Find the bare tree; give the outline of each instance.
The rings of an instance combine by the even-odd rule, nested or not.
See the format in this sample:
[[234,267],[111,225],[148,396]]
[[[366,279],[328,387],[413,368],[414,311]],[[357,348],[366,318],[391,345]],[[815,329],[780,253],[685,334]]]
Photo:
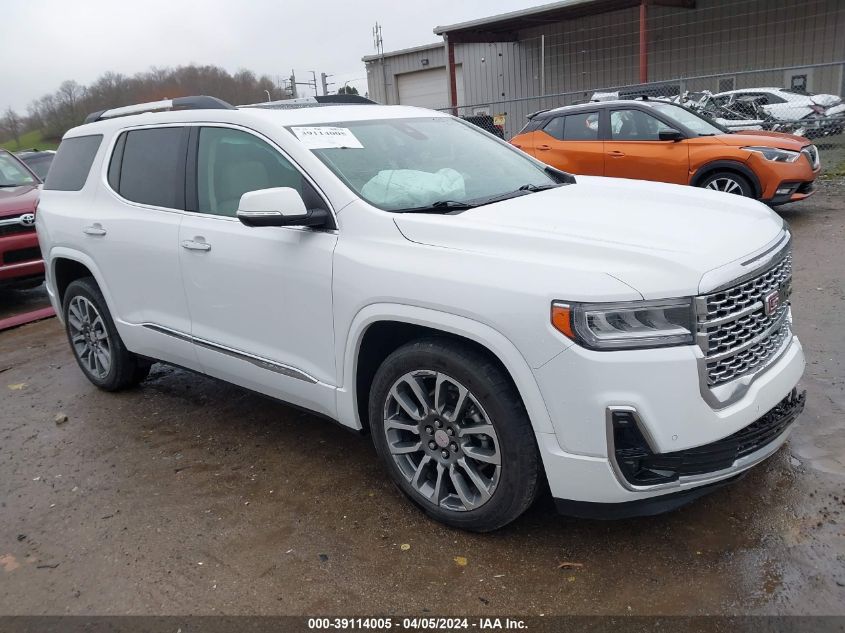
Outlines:
[[149,71],[135,74],[131,77],[111,72],[105,73],[87,87],[71,80],[63,82],[56,92],[44,96],[30,104],[28,109],[29,117],[22,129],[39,129],[46,138],[59,139],[69,128],[81,123],[87,113],[137,103],[193,95],[212,95],[234,104],[252,103],[264,100],[265,89],[274,98],[283,98],[271,78],[265,75],[259,76],[248,70],[240,70],[233,75],[217,66],[188,65],[175,68],[152,67]]
[[3,122],[3,126],[9,135],[15,140],[16,146],[19,150],[20,146],[21,122],[20,118],[12,108],[8,107],[4,115]]

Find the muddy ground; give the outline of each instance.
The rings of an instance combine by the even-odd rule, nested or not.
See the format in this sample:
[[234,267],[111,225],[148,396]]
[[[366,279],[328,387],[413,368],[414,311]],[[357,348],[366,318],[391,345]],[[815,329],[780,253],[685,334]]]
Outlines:
[[[119,394],[102,393],[89,384],[75,365],[57,320],[51,319],[0,334],[0,614],[523,614],[713,614],[726,613],[845,614],[845,281],[845,184],[827,181],[814,199],[782,210],[795,233],[795,327],[806,349],[808,405],[785,449],[737,483],[672,514],[610,523],[556,517],[547,497],[514,524],[494,534],[474,535],[446,528],[421,516],[386,480],[369,441],[325,421],[232,386],[159,364],[149,380],[137,389]],[[16,295],[4,294],[5,311]],[[560,569],[562,561],[582,565]]]

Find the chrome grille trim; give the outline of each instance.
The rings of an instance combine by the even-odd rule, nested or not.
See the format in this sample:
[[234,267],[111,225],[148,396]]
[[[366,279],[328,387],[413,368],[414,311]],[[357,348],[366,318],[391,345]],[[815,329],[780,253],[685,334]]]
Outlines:
[[[696,342],[703,356],[699,364],[703,394],[712,405],[714,398],[713,390],[721,387],[730,388],[728,384],[738,380],[747,386],[750,377],[765,370],[784,352],[792,338],[790,304],[792,273],[792,254],[788,241],[764,267],[742,277],[731,284],[695,298],[696,320]],[[777,290],[780,303],[771,313],[766,313],[766,298]],[[724,407],[727,402],[716,402]]]

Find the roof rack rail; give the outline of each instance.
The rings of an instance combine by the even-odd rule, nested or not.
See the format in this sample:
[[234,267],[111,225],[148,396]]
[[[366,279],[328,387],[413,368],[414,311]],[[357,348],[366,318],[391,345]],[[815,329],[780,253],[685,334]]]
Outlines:
[[333,95],[319,95],[275,101],[257,103],[244,105],[238,107],[243,107],[269,109],[286,109],[333,105],[365,105],[376,104],[378,103],[362,96],[353,94],[335,94]]
[[530,120],[542,113],[547,112],[553,109],[554,108],[546,108],[531,113],[526,116],[527,119]]
[[232,105],[218,98],[209,96],[189,96],[138,104],[93,112],[85,118],[84,123],[90,123],[101,120],[146,112],[166,110],[226,109],[236,109]]

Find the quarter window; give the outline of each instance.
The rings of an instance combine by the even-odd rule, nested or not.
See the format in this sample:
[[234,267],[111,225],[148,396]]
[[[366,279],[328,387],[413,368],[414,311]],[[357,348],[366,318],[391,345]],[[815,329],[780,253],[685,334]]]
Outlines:
[[78,191],[83,188],[103,137],[102,135],[91,135],[64,139],[61,143],[54,158],[43,189],[51,190]]
[[126,199],[138,203],[174,209],[184,209],[184,162],[187,146],[187,129],[180,127],[167,127],[127,131],[116,145],[116,150],[109,168],[109,183]]
[[616,110],[611,113],[611,136],[613,140],[622,141],[658,141],[660,131],[673,129],[656,118],[640,110]]
[[297,169],[276,150],[267,143],[249,133],[228,128],[206,127],[200,130],[197,163],[197,185],[198,211],[223,216],[235,216],[241,196],[246,192],[277,187],[289,187],[298,191],[303,197],[307,206],[314,206],[313,199],[316,195]]

